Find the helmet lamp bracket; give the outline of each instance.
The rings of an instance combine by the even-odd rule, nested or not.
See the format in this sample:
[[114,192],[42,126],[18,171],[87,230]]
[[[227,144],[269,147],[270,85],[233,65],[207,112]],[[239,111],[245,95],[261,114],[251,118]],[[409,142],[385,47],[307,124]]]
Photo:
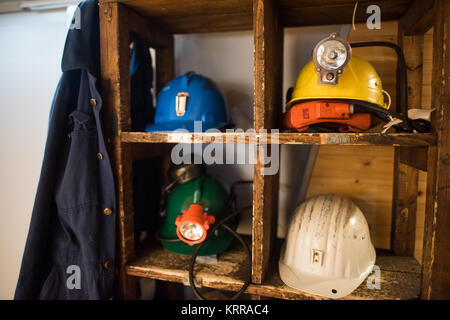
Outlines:
[[184,116],[186,111],[187,105],[187,101],[189,94],[190,93],[184,92],[179,92],[176,97],[176,115],[179,116]]
[[321,84],[334,85],[338,85],[339,76],[343,71],[351,57],[351,47],[349,43],[337,33],[333,33],[317,43],[313,51],[313,59],[315,66],[315,70],[319,73],[318,82]]

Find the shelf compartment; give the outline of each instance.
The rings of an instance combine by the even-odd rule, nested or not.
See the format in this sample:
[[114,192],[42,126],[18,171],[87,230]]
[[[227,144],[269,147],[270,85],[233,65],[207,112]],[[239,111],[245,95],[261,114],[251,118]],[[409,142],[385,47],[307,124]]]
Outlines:
[[208,143],[217,142],[217,138],[221,139],[220,143],[256,143],[256,134],[232,133],[217,133],[201,132],[195,133],[173,132],[122,132],[121,137],[121,141],[127,143],[204,143]]
[[[227,31],[251,30],[253,25],[252,14],[253,4],[259,0],[229,0],[225,1],[219,0],[177,2],[170,0],[147,1],[143,0],[117,0],[120,2],[159,24],[172,33],[193,33]],[[351,0],[337,0],[326,2],[318,2],[314,0],[278,0],[276,8],[280,17],[283,27],[293,27],[309,25],[319,25],[348,23],[348,17],[352,16],[355,2]],[[366,22],[367,18],[366,10],[369,5],[374,4],[380,6],[383,21],[399,19],[409,9],[413,2],[412,0],[398,0],[394,2],[390,0],[379,0],[377,1],[360,1],[358,7],[355,18],[355,22]],[[100,0],[101,4],[112,0]]]
[[[420,265],[414,258],[389,255],[383,255],[378,253],[376,264],[381,268],[381,289],[369,289],[365,281],[354,291],[348,296],[342,299],[349,300],[403,300],[418,299],[420,292],[420,283],[421,279],[420,272]],[[324,299],[324,298],[304,293],[300,291],[285,285],[280,278],[278,272],[278,268],[273,272],[269,272],[267,280],[264,284],[251,289],[255,290],[259,294],[281,299]]]
[[[344,300],[409,300],[418,299],[420,294],[421,278],[421,266],[415,258],[404,256],[395,256],[387,250],[379,249],[377,255],[375,264],[380,268],[380,278],[381,289],[369,289],[366,283],[367,279],[354,291],[349,295],[341,299]],[[266,281],[258,289],[259,294],[281,299],[288,299],[292,300],[301,299],[327,299],[314,295],[305,293],[285,285],[280,278],[278,270],[278,259],[271,259],[269,270]],[[279,257],[284,240],[278,238],[273,249],[272,256]]]
[[[278,143],[274,139],[274,143],[285,144],[332,145],[369,145],[392,146],[417,147],[424,147],[436,144],[436,140],[434,135],[426,133],[421,134],[405,133],[391,133],[387,134],[375,133],[278,133]],[[205,132],[194,133],[172,132],[168,133],[160,132],[156,133],[138,132],[122,132],[121,137],[121,142],[128,143],[210,143],[214,142],[227,143],[264,143],[273,141],[274,134],[268,134],[265,136],[253,133],[213,133]]]
[[[136,0],[118,0],[120,2],[162,26],[168,31],[175,34],[186,33],[216,32],[225,31],[252,30],[252,16],[253,0],[230,0],[224,1],[220,0],[196,1],[186,1],[160,0],[156,1]],[[99,0],[103,3],[111,0]]]
[[417,134],[415,133],[390,133],[386,134],[378,133],[280,133],[279,136],[280,144],[306,144],[329,145],[369,145],[392,146],[407,146],[414,147],[434,145],[436,142],[434,135],[426,133]]
[[[166,281],[177,282],[188,285],[189,281],[188,273],[191,256],[178,255],[163,248],[161,244],[156,241],[148,241],[141,246],[136,255],[136,258],[126,265],[126,271],[128,275],[143,277]],[[237,241],[233,241],[230,247],[224,252],[218,256],[218,263],[214,264],[202,264],[197,262],[195,268],[195,282],[200,286],[226,290],[236,291],[241,288],[249,272],[249,261],[242,245]],[[245,237],[247,243],[251,248],[251,241],[250,237]]]
[[[412,257],[393,256],[386,252],[378,251],[376,263],[381,269],[381,289],[368,289],[365,281],[350,295],[344,299],[359,300],[374,299],[383,300],[406,299],[415,299],[419,297],[421,277],[420,272],[421,268],[418,262]],[[180,283],[188,285],[189,281],[188,274],[189,265],[191,257],[178,255],[165,250],[158,242],[146,242],[137,253],[136,258],[126,265],[126,271],[128,275]],[[248,260],[243,249],[238,241],[234,241],[228,250],[218,256],[218,263],[213,265],[196,263],[195,280],[199,286],[229,291],[236,291],[240,289],[248,273]],[[277,266],[277,259],[272,259],[272,263],[268,273],[267,280],[262,284],[250,284],[245,293],[280,299],[325,299],[325,298],[303,292],[286,286],[280,279]],[[277,241],[275,248],[275,254],[279,254],[282,241]],[[250,237],[246,237],[247,243],[251,242]]]

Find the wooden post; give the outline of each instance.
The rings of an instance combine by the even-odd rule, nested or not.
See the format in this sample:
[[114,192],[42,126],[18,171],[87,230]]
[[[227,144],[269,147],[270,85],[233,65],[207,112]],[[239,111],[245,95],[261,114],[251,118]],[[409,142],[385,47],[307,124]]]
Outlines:
[[[278,128],[279,118],[281,113],[282,95],[282,88],[283,30],[279,22],[274,0],[254,0],[253,4],[254,24],[254,84],[255,88],[254,95],[254,124],[255,130]],[[271,249],[275,236],[278,201],[278,185],[279,175],[263,175],[261,170],[265,166],[258,158],[254,171],[253,204],[252,279],[254,283],[262,283],[269,266]],[[263,152],[264,146],[258,144],[258,152]]]
[[423,271],[421,297],[425,299],[450,299],[450,270],[449,266],[450,258],[450,35],[450,23],[448,19],[450,12],[450,1],[436,0],[434,10],[432,89],[432,107],[437,109],[433,114],[432,124],[433,130],[437,137],[437,146],[429,148],[428,159],[427,189],[425,223],[424,230]]
[[103,108],[102,112],[104,129],[109,153],[114,174],[117,200],[116,208],[117,212],[117,228],[118,240],[116,256],[116,265],[118,276],[117,298],[128,299],[135,299],[135,278],[126,276],[125,265],[134,255],[134,231],[133,218],[132,161],[129,146],[121,144],[120,138],[122,131],[129,131],[131,127],[130,108],[130,85],[129,70],[130,60],[129,47],[130,37],[127,10],[120,3],[102,3],[99,9],[100,23],[101,81],[103,103]]
[[416,219],[418,188],[418,169],[404,164],[400,162],[400,154],[396,147],[394,155],[394,182],[393,187],[394,193],[392,211],[391,244],[391,249],[395,255],[410,256],[414,255]]
[[[418,189],[418,165],[411,166],[404,163],[408,161],[415,163],[415,158],[402,159],[410,153],[404,150],[408,147],[395,147],[394,160],[394,172],[393,195],[391,236],[391,249],[396,255],[413,256],[414,254]],[[407,73],[408,81],[407,85],[408,89],[408,108],[420,108],[421,102],[422,72],[422,60],[423,36],[406,36],[401,24],[399,24],[398,33],[398,43],[402,48],[405,53],[406,64],[408,69]]]

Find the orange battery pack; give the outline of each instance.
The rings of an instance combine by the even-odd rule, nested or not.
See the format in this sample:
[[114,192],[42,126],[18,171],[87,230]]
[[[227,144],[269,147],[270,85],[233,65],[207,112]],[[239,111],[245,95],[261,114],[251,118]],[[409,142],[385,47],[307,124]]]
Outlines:
[[350,104],[341,102],[323,101],[309,101],[292,106],[283,116],[282,120],[284,129],[292,129],[301,132],[307,129],[310,125],[321,124],[326,127],[335,128],[340,132],[360,132],[368,129],[371,125],[371,118],[370,114],[359,113],[357,114],[351,114]]

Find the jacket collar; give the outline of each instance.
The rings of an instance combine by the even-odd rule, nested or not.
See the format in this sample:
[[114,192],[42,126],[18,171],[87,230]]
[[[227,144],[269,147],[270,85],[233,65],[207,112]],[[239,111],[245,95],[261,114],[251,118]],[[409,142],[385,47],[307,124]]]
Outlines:
[[62,61],[62,72],[73,70],[82,69],[92,74],[94,77],[99,78],[100,72],[99,23],[98,4],[96,0],[88,0],[79,4],[74,16],[73,20],[67,35]]

